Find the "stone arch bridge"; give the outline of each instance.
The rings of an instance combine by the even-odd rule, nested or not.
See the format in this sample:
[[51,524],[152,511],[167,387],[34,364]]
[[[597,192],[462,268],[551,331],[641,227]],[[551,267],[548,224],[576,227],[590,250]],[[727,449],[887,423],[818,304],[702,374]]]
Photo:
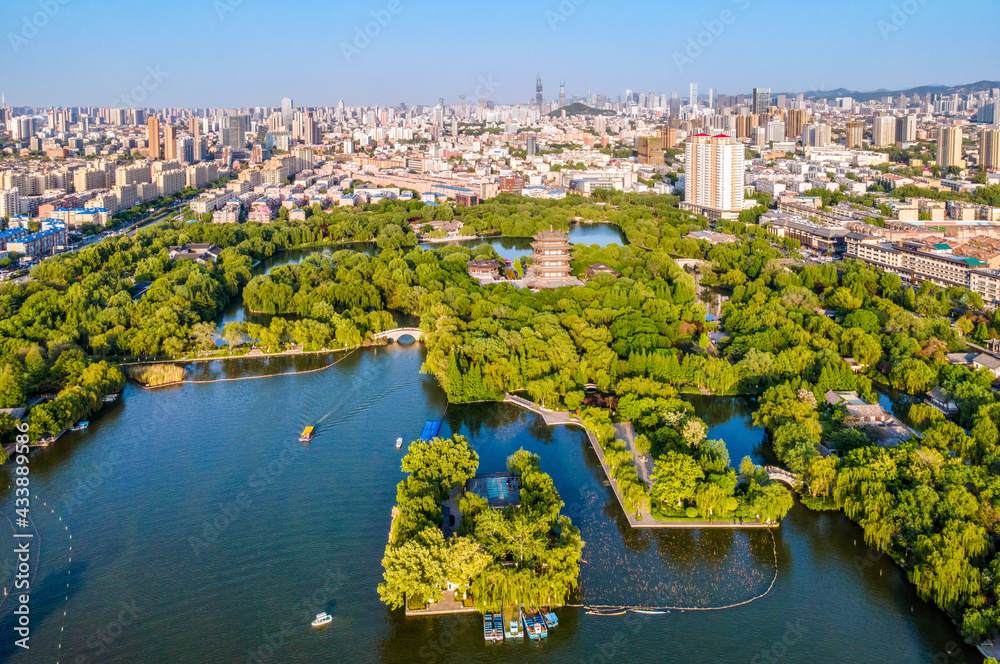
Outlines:
[[424,336],[423,331],[418,328],[408,327],[402,327],[384,331],[373,335],[373,340],[379,340],[384,339],[390,341],[397,341],[404,336],[408,336],[412,338],[416,341],[423,340]]

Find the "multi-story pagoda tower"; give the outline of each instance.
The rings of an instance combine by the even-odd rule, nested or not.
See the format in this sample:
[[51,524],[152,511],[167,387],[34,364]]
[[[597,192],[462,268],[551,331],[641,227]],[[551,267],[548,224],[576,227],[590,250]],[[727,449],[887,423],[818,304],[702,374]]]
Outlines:
[[564,282],[551,284],[555,286],[567,285],[566,280],[571,280],[570,253],[571,246],[566,233],[562,231],[558,231],[551,229],[547,231],[541,231],[533,237],[532,270],[535,279],[541,287],[547,282]]

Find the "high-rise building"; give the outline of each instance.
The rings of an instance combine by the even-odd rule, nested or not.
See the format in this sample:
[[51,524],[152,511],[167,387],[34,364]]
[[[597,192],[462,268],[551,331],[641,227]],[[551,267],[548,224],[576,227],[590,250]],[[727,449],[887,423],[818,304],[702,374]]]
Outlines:
[[741,114],[736,116],[736,120],[735,125],[737,138],[751,138],[752,129],[759,125],[759,116],[756,114]]
[[859,148],[863,147],[864,130],[865,124],[863,120],[852,120],[847,122],[845,127],[846,131],[846,148]]
[[662,165],[664,162],[664,146],[662,136],[638,136],[635,140],[635,144],[638,155],[638,163],[643,164],[649,164]]
[[287,128],[293,124],[294,120],[294,110],[292,98],[282,98],[281,103],[281,121],[283,126]]
[[717,92],[715,88],[709,88],[708,95],[708,108],[715,108],[716,95],[716,91]]
[[177,149],[177,143],[176,128],[171,125],[165,125],[163,129],[164,160],[169,161],[178,160]]
[[559,107],[561,108],[566,106],[566,100],[565,85],[564,81],[560,82],[559,91]]
[[157,160],[161,158],[160,145],[160,141],[159,120],[154,117],[147,118],[147,134],[148,154],[149,160]]
[[802,127],[809,122],[810,114],[807,109],[790,109],[786,115],[787,135],[790,140],[794,140],[794,138],[802,134]]
[[539,74],[536,78],[536,95],[535,102],[538,107],[541,107],[543,103],[543,86],[541,78]]
[[907,114],[896,119],[896,133],[895,140],[898,147],[905,143],[913,143],[916,139],[916,128],[917,126],[916,115],[912,114]]
[[194,148],[195,140],[190,137],[187,136],[174,139],[176,159],[182,163],[193,164],[195,161]]
[[980,155],[979,162],[981,171],[1000,169],[1000,129],[988,128],[990,129],[982,129],[980,133]]
[[687,209],[714,219],[735,219],[743,209],[744,193],[744,147],[742,142],[724,135],[710,136],[706,134],[699,134],[690,138],[686,145],[685,200],[681,205],[682,209]]
[[233,151],[242,151],[245,147],[245,135],[248,128],[248,118],[244,115],[230,115],[223,118],[221,132],[222,144],[228,147]]
[[196,141],[200,138],[201,134],[200,118],[195,115],[189,116],[188,127],[193,139]]
[[872,140],[872,146],[878,148],[887,147],[895,143],[896,128],[897,120],[894,116],[882,115],[874,117]]
[[786,137],[786,124],[780,120],[776,119],[772,119],[766,125],[766,140],[768,143],[781,142],[785,141]]
[[941,126],[938,131],[937,152],[937,157],[938,165],[943,169],[947,169],[952,166],[956,166],[964,169],[965,163],[962,157],[962,147],[963,133],[961,127],[955,126]]
[[771,92],[769,88],[754,88],[752,92],[752,112],[759,115],[769,112],[771,104]]
[[689,89],[689,105],[693,107],[698,106],[698,84],[695,82],[691,82]]
[[816,123],[814,124],[808,124],[804,126],[802,131],[803,145],[810,147],[824,147],[831,144],[831,129],[829,125],[824,123]]

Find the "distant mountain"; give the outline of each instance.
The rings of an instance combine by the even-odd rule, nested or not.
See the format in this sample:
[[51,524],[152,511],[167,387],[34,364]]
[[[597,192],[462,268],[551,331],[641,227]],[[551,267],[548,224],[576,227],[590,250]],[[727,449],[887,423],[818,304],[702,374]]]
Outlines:
[[[897,97],[901,94],[905,94],[909,97],[916,95],[922,96],[929,93],[947,95],[956,94],[968,94],[977,92],[988,91],[994,88],[1000,88],[1000,81],[992,81],[984,80],[975,83],[953,86],[935,84],[921,86],[904,90],[889,90],[881,89],[869,92],[854,91],[840,88],[834,90],[814,91],[808,91],[803,94],[808,99],[833,99],[839,97],[851,97],[858,101],[866,101],[887,96]],[[782,93],[793,97],[797,93]]]
[[601,110],[590,107],[583,103],[577,102],[558,109],[549,113],[547,117],[559,117],[564,109],[567,116],[582,115],[614,115],[614,111]]

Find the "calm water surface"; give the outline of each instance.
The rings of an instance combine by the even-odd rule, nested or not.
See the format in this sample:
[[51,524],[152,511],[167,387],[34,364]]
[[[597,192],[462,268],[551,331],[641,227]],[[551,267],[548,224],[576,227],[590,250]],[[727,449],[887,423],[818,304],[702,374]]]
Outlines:
[[[145,391],[129,385],[122,402],[95,416],[88,431],[68,434],[54,447],[32,455],[31,477],[41,557],[34,583],[31,652],[13,648],[9,599],[0,618],[0,662],[289,662],[455,662],[738,662],[812,662],[980,662],[973,650],[958,647],[954,628],[942,613],[918,600],[900,569],[864,548],[860,530],[837,513],[815,514],[797,505],[775,533],[738,531],[631,531],[580,431],[549,428],[535,416],[504,405],[448,406],[433,378],[418,373],[424,352],[418,344],[357,351],[323,372]],[[414,439],[427,419],[444,419],[443,436],[455,432],[468,436],[480,455],[482,472],[501,470],[508,455],[522,447],[539,454],[586,541],[578,600],[582,602],[710,606],[739,602],[766,590],[774,572],[773,545],[777,548],[778,578],[770,595],[743,607],[720,611],[684,611],[661,616],[598,617],[568,607],[560,610],[560,625],[546,642],[486,645],[476,616],[408,619],[380,604],[376,590],[403,451],[394,449],[395,438]],[[714,437],[725,437],[735,464],[746,453],[759,460],[761,432],[749,425],[749,402],[691,397]],[[226,364],[225,374],[305,370],[313,360],[294,358],[279,363],[245,359]],[[297,432],[313,423],[319,433],[308,447],[297,443]],[[319,610],[333,614],[333,623],[319,631],[308,624]],[[9,585],[13,559],[9,548],[0,554],[0,571]],[[4,514],[13,518],[13,498],[9,487],[0,498]]]

